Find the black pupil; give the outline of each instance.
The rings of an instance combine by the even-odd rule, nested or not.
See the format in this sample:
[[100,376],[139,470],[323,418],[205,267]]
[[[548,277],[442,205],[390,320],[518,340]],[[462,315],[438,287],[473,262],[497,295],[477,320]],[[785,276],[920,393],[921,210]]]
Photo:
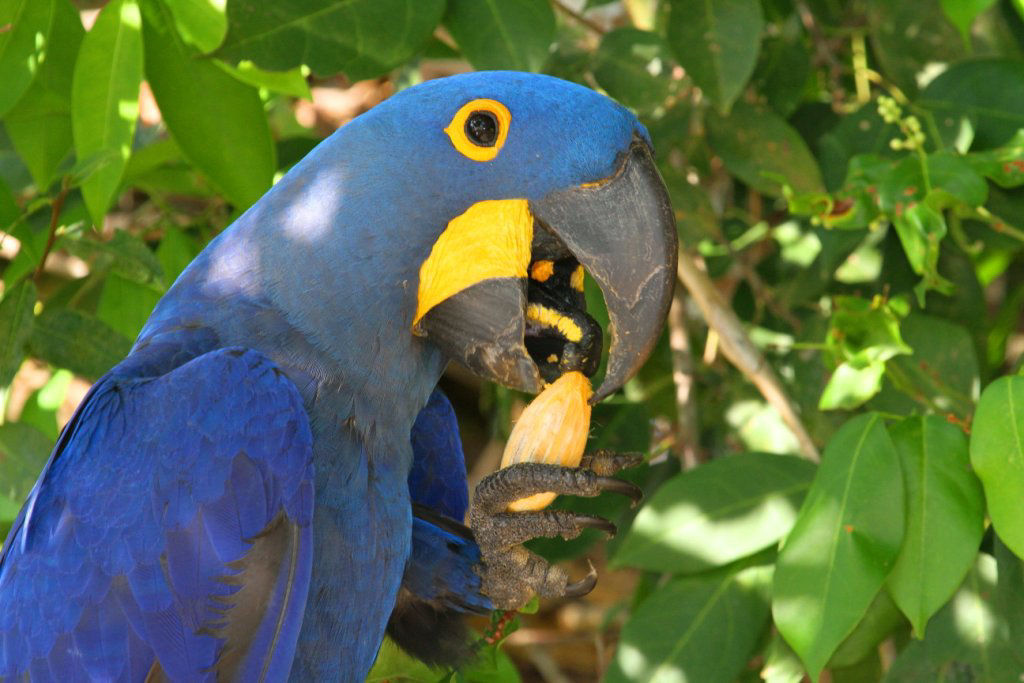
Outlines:
[[498,123],[494,115],[488,112],[476,111],[471,113],[466,122],[465,127],[466,135],[474,144],[484,147],[489,147],[494,145],[498,135]]

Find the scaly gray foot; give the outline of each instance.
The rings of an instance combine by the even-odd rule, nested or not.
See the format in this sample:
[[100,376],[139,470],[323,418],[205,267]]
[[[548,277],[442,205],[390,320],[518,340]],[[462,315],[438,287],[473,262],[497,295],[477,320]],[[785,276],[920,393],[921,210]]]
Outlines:
[[642,492],[634,484],[610,476],[620,470],[640,464],[643,460],[639,454],[599,451],[584,456],[579,468],[537,463],[521,463],[501,469],[485,477],[477,486],[470,512],[470,525],[482,554],[482,590],[491,600],[495,608],[509,610],[520,608],[536,594],[544,598],[577,597],[590,592],[596,583],[596,573],[592,567],[589,574],[579,581],[571,582],[565,568],[551,565],[522,546],[524,542],[537,537],[561,537],[567,540],[576,537],[586,528],[596,528],[613,537],[617,528],[603,518],[562,510],[545,510],[526,512],[509,512],[506,507],[513,501],[543,492],[590,497],[609,490],[630,497],[635,505],[642,497]]

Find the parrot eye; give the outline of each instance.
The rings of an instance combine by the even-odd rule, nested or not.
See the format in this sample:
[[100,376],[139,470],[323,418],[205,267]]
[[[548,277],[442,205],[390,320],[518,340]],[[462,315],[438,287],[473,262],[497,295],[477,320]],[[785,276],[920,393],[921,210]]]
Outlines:
[[470,140],[481,147],[492,147],[497,139],[499,125],[495,116],[488,112],[476,111],[471,114],[467,120],[465,126],[465,133]]
[[483,162],[490,161],[497,157],[507,138],[511,119],[510,111],[500,102],[490,99],[476,99],[462,105],[444,130],[459,153],[474,161]]

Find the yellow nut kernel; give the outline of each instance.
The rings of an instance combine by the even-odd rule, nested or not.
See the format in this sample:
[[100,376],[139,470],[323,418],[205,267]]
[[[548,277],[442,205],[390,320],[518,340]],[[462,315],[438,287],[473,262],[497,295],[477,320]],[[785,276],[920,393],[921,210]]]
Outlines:
[[[582,458],[588,436],[591,414],[590,398],[592,394],[591,382],[580,372],[568,372],[549,385],[526,407],[513,428],[503,454],[501,467],[527,462],[554,464],[571,467],[578,466]],[[556,496],[554,492],[545,492],[515,501],[508,506],[509,511],[515,512],[540,510],[549,505]]]

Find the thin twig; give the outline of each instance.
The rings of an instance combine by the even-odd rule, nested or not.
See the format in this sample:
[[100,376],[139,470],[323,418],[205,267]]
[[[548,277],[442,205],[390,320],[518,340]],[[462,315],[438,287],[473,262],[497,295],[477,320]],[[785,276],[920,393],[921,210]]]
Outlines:
[[37,284],[44,270],[45,263],[55,243],[60,214],[70,188],[70,176],[65,176],[62,180],[60,190],[51,205],[51,216],[47,240],[41,257],[33,274],[33,279]]
[[571,8],[564,5],[556,0],[551,0],[551,4],[556,10],[560,11],[582,25],[601,36],[606,33],[605,28],[576,11]]
[[673,297],[668,318],[669,336],[676,404],[676,426],[675,435],[676,449],[684,469],[693,469],[703,460],[699,448],[699,433],[696,403],[693,391],[694,387],[694,365],[692,351],[686,325],[686,296],[684,288],[677,285]]
[[691,254],[681,249],[678,262],[678,275],[701,310],[710,329],[717,333],[721,350],[728,360],[756,386],[762,395],[778,413],[797,439],[802,455],[815,463],[821,459],[818,450],[800,419],[795,405],[787,394],[782,384],[762,354],[750,339],[738,318],[724,300],[704,271],[699,268]]

